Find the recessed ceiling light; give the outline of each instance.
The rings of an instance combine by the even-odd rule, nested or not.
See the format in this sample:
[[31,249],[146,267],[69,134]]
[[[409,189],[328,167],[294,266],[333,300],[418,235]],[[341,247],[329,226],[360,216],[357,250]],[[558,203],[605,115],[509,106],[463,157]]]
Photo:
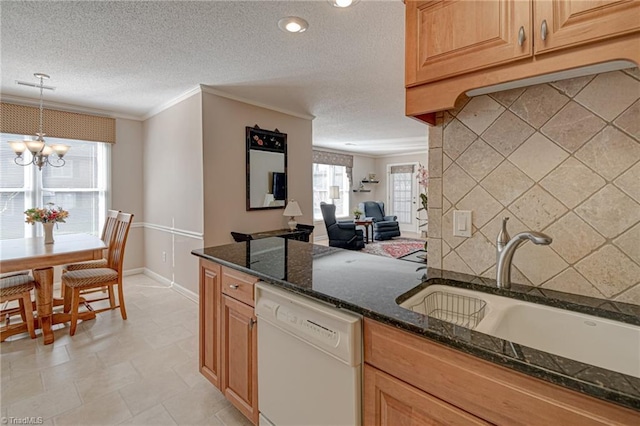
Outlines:
[[282,30],[286,32],[297,33],[305,32],[309,25],[307,21],[299,17],[290,16],[282,18],[278,22],[278,27]]
[[335,7],[344,8],[346,8],[354,5],[358,3],[360,1],[358,0],[328,0],[329,3]]

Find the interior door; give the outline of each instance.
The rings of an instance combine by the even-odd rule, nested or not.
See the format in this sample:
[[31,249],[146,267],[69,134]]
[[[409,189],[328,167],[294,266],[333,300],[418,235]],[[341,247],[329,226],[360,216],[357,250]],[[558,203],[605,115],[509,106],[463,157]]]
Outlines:
[[397,164],[388,166],[388,192],[389,196],[388,205],[385,209],[387,214],[397,216],[399,225],[401,231],[414,233],[418,232],[417,210],[419,205],[418,200],[418,186],[416,176],[417,164],[413,163],[407,164]]

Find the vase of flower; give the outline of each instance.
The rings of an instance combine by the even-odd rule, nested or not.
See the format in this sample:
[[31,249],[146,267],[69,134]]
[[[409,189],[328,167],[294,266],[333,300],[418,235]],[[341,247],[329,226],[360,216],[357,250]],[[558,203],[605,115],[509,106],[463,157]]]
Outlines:
[[52,244],[54,243],[53,232],[54,223],[52,222],[43,222],[42,225],[43,225],[44,233],[44,243],[47,244]]
[[48,203],[47,207],[43,208],[32,208],[25,211],[26,219],[26,223],[33,224],[39,222],[43,224],[44,238],[44,244],[50,244],[54,243],[53,232],[53,226],[58,223],[64,223],[69,214],[68,211],[64,210],[60,207],[54,207],[54,203]]

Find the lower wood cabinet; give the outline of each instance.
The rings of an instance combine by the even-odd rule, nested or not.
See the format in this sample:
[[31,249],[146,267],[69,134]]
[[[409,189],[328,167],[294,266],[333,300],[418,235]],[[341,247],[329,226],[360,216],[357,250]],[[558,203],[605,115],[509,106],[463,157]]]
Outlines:
[[365,363],[364,388],[364,425],[404,425],[475,424],[518,425],[639,425],[640,416],[635,411],[549,383],[447,347],[429,340],[366,318],[364,322],[364,359]]
[[257,325],[253,307],[238,301],[224,294],[222,300],[222,368],[223,372],[221,390],[229,401],[256,425],[258,421],[257,356]]
[[454,406],[440,400],[398,379],[371,366],[365,364],[364,371],[364,403],[363,424],[368,426],[421,425],[443,425],[455,426],[478,425],[488,425],[490,424]]
[[215,386],[220,388],[221,359],[220,356],[220,324],[219,324],[221,300],[221,292],[220,288],[221,278],[221,265],[204,260],[200,260],[199,295],[200,304],[199,309],[199,365],[201,374],[206,378]]
[[254,424],[258,425],[257,350],[257,324],[254,312],[253,287],[258,278],[220,265],[214,262],[201,259],[199,278],[199,366],[201,374],[220,390],[230,402]]

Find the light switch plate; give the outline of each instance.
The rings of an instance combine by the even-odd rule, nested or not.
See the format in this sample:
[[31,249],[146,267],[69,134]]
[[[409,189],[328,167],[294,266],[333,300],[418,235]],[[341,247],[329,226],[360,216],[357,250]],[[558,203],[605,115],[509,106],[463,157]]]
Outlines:
[[472,211],[458,210],[454,210],[453,215],[453,235],[463,237],[471,237],[472,233]]

